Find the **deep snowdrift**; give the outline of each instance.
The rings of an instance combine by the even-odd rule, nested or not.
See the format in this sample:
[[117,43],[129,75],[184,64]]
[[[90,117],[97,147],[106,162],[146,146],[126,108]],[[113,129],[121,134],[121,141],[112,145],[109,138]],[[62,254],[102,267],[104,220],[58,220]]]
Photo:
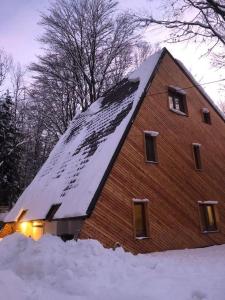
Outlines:
[[18,234],[14,234],[0,241],[0,299],[14,300],[39,299],[67,300],[72,299],[113,300],[135,300],[139,299],[158,300],[198,300],[202,299],[213,300],[225,300],[225,246],[216,246],[205,249],[174,251],[135,256],[120,249],[115,251],[104,249],[98,242],[91,240],[87,241],[72,241],[64,243],[59,238],[51,236],[45,236],[37,243]]

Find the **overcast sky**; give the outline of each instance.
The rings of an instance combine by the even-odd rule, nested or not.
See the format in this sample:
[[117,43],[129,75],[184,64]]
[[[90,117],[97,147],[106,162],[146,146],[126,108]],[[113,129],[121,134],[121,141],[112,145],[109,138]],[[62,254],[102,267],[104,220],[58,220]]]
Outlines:
[[[3,48],[6,52],[11,54],[16,62],[19,62],[23,65],[27,65],[36,59],[36,55],[40,52],[40,44],[37,40],[41,33],[41,27],[37,24],[40,19],[40,12],[45,12],[52,1],[50,0],[0,0],[1,5],[0,14],[0,48]],[[209,58],[204,58],[200,59],[200,55],[204,52],[204,47],[192,45],[162,44],[162,46],[166,46],[171,51],[172,55],[181,60],[185,64],[195,77],[203,83],[216,80],[222,77],[221,73],[212,69],[210,65]],[[119,0],[121,9],[127,8],[134,9],[141,9],[145,11],[149,8],[149,1],[145,0]],[[204,86],[206,90],[217,103],[221,95],[218,91],[219,85],[217,84],[212,84],[210,85]],[[154,43],[162,39],[159,32],[148,32],[147,37],[149,41]]]

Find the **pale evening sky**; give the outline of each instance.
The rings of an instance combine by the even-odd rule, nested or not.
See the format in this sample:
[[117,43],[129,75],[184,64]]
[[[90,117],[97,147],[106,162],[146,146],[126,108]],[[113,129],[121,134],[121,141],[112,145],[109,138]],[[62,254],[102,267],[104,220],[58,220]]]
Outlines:
[[[36,59],[36,55],[40,52],[40,43],[36,40],[41,33],[41,27],[37,24],[40,19],[40,12],[46,11],[49,5],[53,1],[49,0],[0,0],[1,7],[0,14],[0,48],[2,48],[8,53],[12,55],[15,62],[19,62],[23,65],[27,65]],[[182,61],[199,81],[203,83],[217,80],[222,78],[222,73],[212,69],[210,65],[209,58],[200,58],[200,55],[204,52],[203,47],[195,45],[168,44],[162,43],[161,46],[166,46],[171,51],[172,55]],[[140,9],[144,11],[148,10],[151,2],[147,0],[120,0],[119,4],[121,8]],[[219,84],[211,84],[204,87],[216,103],[220,99],[222,99],[222,94],[218,92]],[[146,34],[148,41],[154,43],[163,39],[159,32],[151,31]]]

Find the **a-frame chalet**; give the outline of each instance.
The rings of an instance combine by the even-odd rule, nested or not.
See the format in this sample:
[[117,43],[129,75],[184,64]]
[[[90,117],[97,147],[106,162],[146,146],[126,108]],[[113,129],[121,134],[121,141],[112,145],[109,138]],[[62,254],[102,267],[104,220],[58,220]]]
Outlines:
[[225,118],[182,64],[174,58],[167,50],[163,49],[150,57],[135,71],[100,98],[86,111],[75,117],[68,129],[54,148],[49,157],[30,185],[25,190],[5,219],[6,225],[2,232],[19,231],[36,239],[46,232],[67,238],[98,239],[105,247],[115,247],[120,245],[130,252],[139,253],[172,249],[193,248],[225,243]]

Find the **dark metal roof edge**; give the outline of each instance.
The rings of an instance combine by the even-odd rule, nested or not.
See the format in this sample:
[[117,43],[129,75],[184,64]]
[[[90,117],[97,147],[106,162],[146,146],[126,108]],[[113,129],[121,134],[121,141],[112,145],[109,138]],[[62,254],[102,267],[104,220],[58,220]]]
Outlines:
[[[50,221],[45,218],[41,219],[35,219],[20,221],[23,222],[29,222],[44,221],[50,222],[57,221],[64,221],[73,220],[84,219],[88,216],[84,215],[83,216],[67,217],[61,218],[57,218],[53,219]],[[18,222],[16,221],[12,221],[8,222],[2,222],[5,224],[13,224]]]
[[110,172],[123,145],[125,141],[131,127],[137,115],[142,104],[146,94],[160,64],[168,49],[164,48],[163,47],[162,52],[150,77],[141,96],[135,109],[122,136],[114,153],[105,172],[99,185],[88,207],[86,213],[88,218],[91,214],[92,214],[101,192],[107,179]]

